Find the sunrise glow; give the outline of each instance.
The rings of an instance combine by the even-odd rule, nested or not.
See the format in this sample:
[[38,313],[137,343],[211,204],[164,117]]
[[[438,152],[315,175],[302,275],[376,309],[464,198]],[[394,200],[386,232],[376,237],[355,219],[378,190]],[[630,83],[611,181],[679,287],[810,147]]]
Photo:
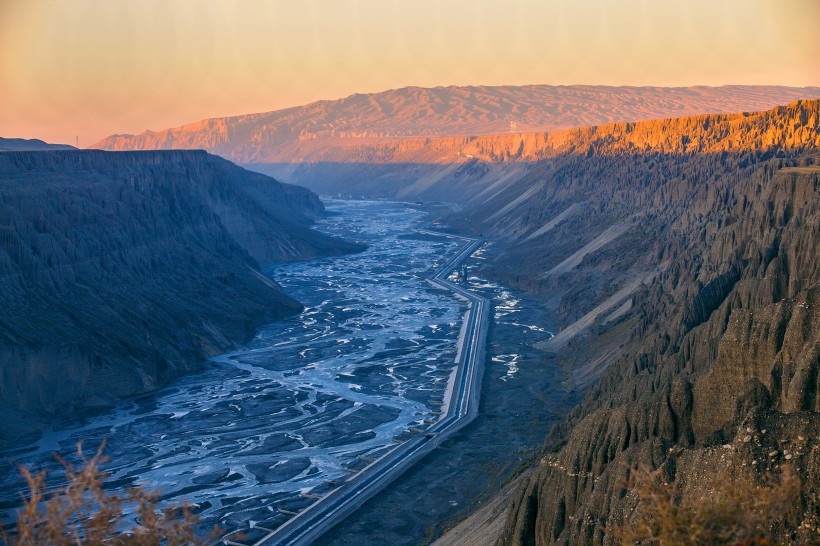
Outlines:
[[237,2],[226,0],[4,0],[0,5],[0,128],[5,136],[38,137],[53,141],[88,145],[109,134],[162,128],[209,117],[265,111],[348,95],[406,86],[470,85],[585,84],[672,86],[741,84],[820,85],[818,60],[820,3],[809,0],[693,0],[682,3],[635,0],[474,1],[283,1]]

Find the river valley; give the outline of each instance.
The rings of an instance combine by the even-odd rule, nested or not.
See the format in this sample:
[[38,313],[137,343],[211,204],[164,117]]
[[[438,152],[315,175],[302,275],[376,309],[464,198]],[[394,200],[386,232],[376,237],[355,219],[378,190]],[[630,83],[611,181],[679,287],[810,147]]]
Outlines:
[[[0,517],[9,519],[23,485],[14,463],[48,469],[52,482],[58,483],[62,470],[53,453],[69,456],[79,440],[89,454],[105,439],[112,486],[143,484],[161,491],[163,502],[192,502],[202,518],[203,530],[215,525],[229,530],[257,522],[273,528],[312,502],[311,498],[394,445],[393,440],[435,416],[436,402],[453,361],[465,304],[444,291],[431,289],[424,276],[458,247],[458,242],[442,237],[418,235],[425,214],[403,204],[387,202],[334,201],[327,204],[334,214],[320,221],[321,230],[369,244],[363,254],[267,268],[287,293],[306,305],[303,313],[262,328],[251,342],[233,352],[211,359],[203,372],[179,380],[166,389],[127,401],[104,413],[88,414],[80,421],[56,423],[38,439],[3,449],[0,465]],[[478,502],[509,477],[572,400],[562,387],[560,369],[546,365],[528,344],[547,337],[551,316],[524,298],[475,274],[486,252],[480,249],[467,263],[467,287],[494,301],[480,417],[326,537],[332,543],[417,543],[439,532],[434,528]]]

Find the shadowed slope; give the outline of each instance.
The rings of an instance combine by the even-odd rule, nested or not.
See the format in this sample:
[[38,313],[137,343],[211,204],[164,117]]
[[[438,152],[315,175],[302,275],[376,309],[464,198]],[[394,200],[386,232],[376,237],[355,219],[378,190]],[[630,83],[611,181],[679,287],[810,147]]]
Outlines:
[[[491,162],[517,162],[519,157],[535,158],[528,171],[489,198],[451,216],[456,227],[477,229],[503,240],[484,273],[538,294],[561,313],[566,345],[559,355],[544,355],[565,365],[569,384],[589,389],[584,400],[548,438],[546,451],[514,500],[500,543],[518,545],[617,543],[606,531],[631,522],[637,498],[626,494],[623,483],[636,464],[661,469],[664,482],[676,482],[687,498],[709,495],[709,476],[760,480],[766,472],[778,472],[789,463],[809,491],[820,487],[817,462],[820,400],[820,316],[817,312],[820,280],[820,101],[802,101],[761,113],[696,117],[579,129],[515,142],[509,137],[482,137],[469,144]],[[795,508],[812,527],[793,528],[776,521],[771,531],[777,540],[807,542],[818,525],[813,498],[802,498]],[[621,298],[631,303],[608,321],[595,307],[606,302],[613,308]],[[624,222],[630,229],[600,245],[589,245]],[[595,246],[569,268],[558,265]],[[543,236],[529,238],[563,214]],[[564,214],[572,206],[583,207],[583,214]]]
[[[302,307],[259,271],[257,260],[280,261],[312,258],[358,250],[360,246],[331,238],[306,228],[307,221],[323,210],[320,201],[306,189],[282,184],[200,151],[115,153],[76,151],[14,152],[0,153],[0,356],[0,415],[4,420],[3,436],[33,427],[35,416],[45,419],[70,413],[75,408],[104,404],[167,384],[171,379],[197,368],[204,359],[248,339],[258,325],[299,311]],[[265,188],[268,201],[261,203],[248,193]]]

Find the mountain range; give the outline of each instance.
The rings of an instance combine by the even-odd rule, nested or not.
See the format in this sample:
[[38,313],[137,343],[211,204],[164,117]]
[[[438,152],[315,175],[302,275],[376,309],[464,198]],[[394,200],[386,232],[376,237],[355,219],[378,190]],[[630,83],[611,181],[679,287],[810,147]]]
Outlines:
[[77,149],[72,146],[61,144],[53,144],[37,139],[8,138],[0,137],[0,152],[13,151],[33,151],[56,150],[66,150]]
[[[207,120],[170,129],[136,135],[114,135],[99,142],[92,147],[110,150],[180,149],[201,148],[281,180],[302,185],[324,194],[457,201],[481,191],[484,183],[491,185],[510,176],[506,168],[500,174],[492,161],[469,162],[470,158],[489,159],[486,152],[504,145],[507,158],[536,159],[530,152],[543,142],[566,138],[564,131],[582,127],[705,114],[764,110],[800,99],[820,97],[820,88],[794,88],[773,86],[675,87],[532,86],[405,88],[372,94],[359,94],[339,100],[324,101],[273,112]],[[525,147],[520,151],[510,147],[513,142]]]
[[269,112],[210,119],[158,131],[147,131],[137,135],[113,135],[91,146],[105,150],[203,149],[240,163],[309,162],[327,146],[359,142],[363,139],[422,136],[482,135],[515,132],[543,132],[623,121],[635,121],[713,113],[728,113],[763,110],[799,99],[820,98],[820,88],[797,88],[774,86],[687,87],[683,88],[533,85],[529,86],[410,87],[369,94],[356,94],[342,99],[321,101],[302,106]]

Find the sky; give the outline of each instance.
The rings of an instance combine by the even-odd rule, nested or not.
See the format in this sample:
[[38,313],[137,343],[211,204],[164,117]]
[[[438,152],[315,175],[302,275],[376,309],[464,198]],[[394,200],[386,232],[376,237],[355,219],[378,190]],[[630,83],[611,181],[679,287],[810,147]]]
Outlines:
[[469,0],[0,0],[0,136],[31,138],[89,146],[109,134],[157,130],[207,118],[267,111],[363,92],[375,92],[404,86],[570,84],[677,86],[743,84],[820,86],[820,0]]

